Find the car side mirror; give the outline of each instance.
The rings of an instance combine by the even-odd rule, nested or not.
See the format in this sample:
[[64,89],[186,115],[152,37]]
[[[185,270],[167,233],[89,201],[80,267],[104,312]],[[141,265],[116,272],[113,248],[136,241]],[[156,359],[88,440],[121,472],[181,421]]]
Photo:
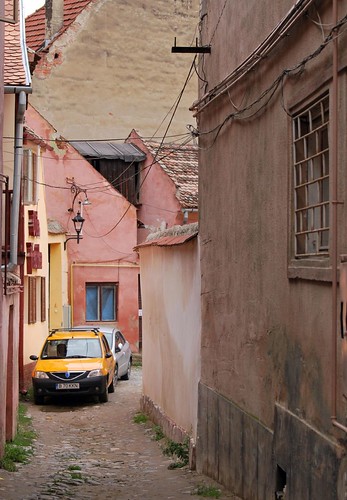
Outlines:
[[38,356],[34,355],[30,355],[30,359],[34,361],[38,360]]
[[107,352],[105,356],[107,358],[108,358],[112,357],[112,353],[111,352]]

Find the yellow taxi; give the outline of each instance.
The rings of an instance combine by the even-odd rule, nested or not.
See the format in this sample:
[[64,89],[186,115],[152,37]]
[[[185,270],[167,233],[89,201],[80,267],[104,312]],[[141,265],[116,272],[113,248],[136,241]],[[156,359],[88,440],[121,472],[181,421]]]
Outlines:
[[32,380],[35,404],[43,404],[45,396],[51,397],[65,395],[91,395],[98,396],[100,403],[108,402],[108,393],[114,392],[117,375],[115,371],[115,361],[105,336],[98,329],[91,329],[71,328],[51,331],[44,344],[39,357],[31,354],[30,359],[37,362],[32,373]]

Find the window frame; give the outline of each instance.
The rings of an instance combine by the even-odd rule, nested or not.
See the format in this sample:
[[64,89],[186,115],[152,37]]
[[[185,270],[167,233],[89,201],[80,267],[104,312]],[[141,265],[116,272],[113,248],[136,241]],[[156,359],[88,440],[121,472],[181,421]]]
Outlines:
[[[295,257],[295,207],[294,188],[295,184],[294,173],[294,155],[293,146],[294,142],[293,127],[293,118],[312,105],[317,102],[324,96],[328,96],[329,115],[331,115],[331,96],[329,78],[326,78],[325,83],[318,89],[313,89],[315,82],[309,81],[305,86],[307,91],[303,94],[304,89],[302,87],[296,95],[289,99],[288,130],[288,194],[290,202],[288,208],[288,250],[287,275],[288,279],[301,279],[325,282],[331,282],[331,255],[327,252],[320,254],[307,256],[299,258]],[[330,221],[329,234],[329,250],[331,247],[331,223]],[[329,147],[329,155],[330,175],[331,177],[331,147]],[[331,208],[331,185],[329,185],[329,204]],[[331,135],[331,128],[327,133]]]
[[[118,319],[118,290],[119,286],[118,282],[86,282],[85,287],[85,310],[86,322],[91,323],[115,323]],[[113,311],[114,315],[113,319],[103,319],[102,309],[103,305],[102,300],[102,288],[108,288],[113,287],[114,291],[113,297],[114,297]],[[88,319],[87,316],[88,312],[87,307],[88,307],[87,300],[87,293],[88,287],[97,287],[97,313],[98,319]]]
[[302,259],[329,256],[330,240],[330,206],[331,202],[330,191],[330,171],[329,120],[330,114],[329,93],[325,92],[318,99],[314,99],[292,116],[292,143],[293,207],[294,259]]
[[39,157],[37,153],[30,148],[23,148],[23,172],[22,176],[23,184],[23,203],[26,205],[36,205],[38,202],[38,163]]

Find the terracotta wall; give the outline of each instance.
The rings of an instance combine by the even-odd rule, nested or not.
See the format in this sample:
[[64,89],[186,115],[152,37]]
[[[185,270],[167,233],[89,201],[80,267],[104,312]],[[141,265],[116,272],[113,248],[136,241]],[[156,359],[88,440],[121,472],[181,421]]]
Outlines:
[[[341,377],[342,366],[342,346],[338,326],[332,332],[332,284],[329,258],[308,259],[304,262],[293,258],[293,206],[292,127],[290,113],[327,91],[332,95],[332,43],[279,85],[270,101],[271,90],[261,100],[261,95],[286,68],[292,68],[318,48],[333,22],[330,2],[320,2],[318,10],[312,6],[278,43],[273,51],[219,98],[210,103],[199,116],[200,176],[199,192],[202,281],[202,367],[199,402],[199,437],[198,464],[201,469],[225,483],[243,498],[270,498],[274,496],[280,468],[285,471],[289,498],[336,498],[338,469],[345,467],[338,458],[347,451],[336,445],[337,439],[345,439],[345,434],[332,426],[332,340],[338,344],[338,417],[345,423],[346,403]],[[210,91],[249,56],[292,7],[293,2],[252,1],[239,3],[210,0],[203,2],[203,42],[207,44],[216,25],[211,56],[204,56],[204,69]],[[346,33],[339,36],[339,120],[338,149],[339,201],[346,198],[345,180],[346,84]],[[347,253],[346,208],[344,204],[338,212],[338,252]],[[338,17],[345,15],[347,2],[339,2]],[[300,439],[300,446],[293,450],[292,435]],[[321,451],[313,458],[312,447]],[[207,89],[201,83],[200,96]],[[330,453],[323,454],[328,442]]]

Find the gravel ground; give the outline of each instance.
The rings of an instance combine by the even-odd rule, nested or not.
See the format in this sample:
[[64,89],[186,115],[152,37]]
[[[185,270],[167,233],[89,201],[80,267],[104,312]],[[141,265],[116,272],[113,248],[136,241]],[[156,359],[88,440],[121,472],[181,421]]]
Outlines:
[[201,497],[193,493],[199,485],[211,485],[221,489],[220,499],[236,499],[233,495],[225,491],[217,483],[186,468],[172,470],[167,468],[172,460],[164,455],[158,443],[153,438],[152,426],[148,424],[137,424],[133,422],[134,415],[140,411],[139,405],[142,385],[141,368],[133,368],[130,381],[120,381],[116,387],[115,393],[109,395],[109,403],[101,404],[93,400],[74,400],[64,399],[51,401],[42,406],[36,406],[30,402],[25,403],[37,434],[34,454],[28,464],[21,465],[16,472],[10,473],[0,469],[0,499],[12,500],[105,499],[131,500],[136,499],[150,500],[155,499],[196,499]]

